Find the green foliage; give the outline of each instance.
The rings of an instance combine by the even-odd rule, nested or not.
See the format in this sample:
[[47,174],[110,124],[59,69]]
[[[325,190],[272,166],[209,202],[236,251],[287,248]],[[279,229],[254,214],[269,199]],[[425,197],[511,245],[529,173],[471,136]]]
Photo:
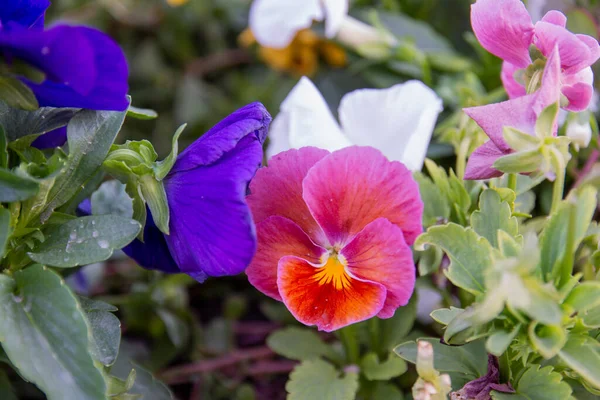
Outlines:
[[39,106],[39,105],[35,96],[31,89],[25,84],[18,79],[4,75],[0,75],[0,98],[1,98],[8,102],[9,106],[29,111],[36,110]]
[[117,308],[109,304],[102,302],[79,297],[79,302],[83,311],[85,312],[89,325],[91,333],[90,342],[90,352],[94,359],[106,366],[112,365],[116,360],[118,354],[121,337],[121,325],[118,319],[112,312],[117,311]]
[[387,359],[384,361],[380,361],[376,353],[368,353],[363,358],[361,362],[361,371],[368,380],[377,380],[386,381],[401,375],[407,370],[407,366],[404,360],[400,358],[393,353],[389,354]]
[[290,379],[286,385],[286,389],[289,394],[287,400],[313,400],[317,398],[324,398],[334,400],[354,400],[359,386],[358,381],[358,373],[349,371],[345,373],[341,377],[339,372],[330,364],[322,360],[316,359],[304,361],[294,369],[290,375]]
[[559,373],[553,371],[552,367],[548,366],[542,368],[538,365],[534,365],[526,369],[521,377],[515,385],[516,393],[512,394],[503,393],[492,391],[491,395],[494,400],[562,400],[573,399],[571,396],[572,391],[570,386],[564,381]]
[[0,168],[0,202],[9,202],[22,201],[32,197],[39,191],[39,184],[24,172],[18,170],[12,171],[6,169]]
[[275,332],[268,337],[267,344],[274,352],[290,359],[299,360],[310,360],[322,356],[334,359],[337,359],[338,357],[331,347],[324,343],[316,333],[310,330],[301,328],[289,327]]
[[471,216],[471,224],[475,232],[481,236],[487,239],[491,245],[499,249],[498,235],[498,231],[501,230],[516,238],[519,237],[518,226],[518,222],[516,218],[511,216],[511,210],[510,205],[506,202],[501,200],[500,195],[494,190],[487,189],[483,191],[480,197],[480,201],[479,210],[474,212]]
[[0,124],[4,129],[8,142],[12,142],[20,138],[29,137],[34,138],[42,134],[66,125],[78,110],[71,108],[57,108],[45,107],[39,108],[33,111],[29,111],[12,108],[1,100],[0,103]]
[[600,343],[596,340],[586,335],[570,334],[566,343],[559,352],[559,358],[577,374],[593,387],[600,390]]

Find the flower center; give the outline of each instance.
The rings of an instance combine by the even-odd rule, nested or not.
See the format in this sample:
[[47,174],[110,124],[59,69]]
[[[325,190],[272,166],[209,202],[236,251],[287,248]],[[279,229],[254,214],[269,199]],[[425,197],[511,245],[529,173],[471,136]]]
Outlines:
[[314,279],[321,285],[328,284],[332,284],[336,290],[341,290],[350,286],[351,278],[345,270],[346,262],[343,256],[334,253],[329,255],[326,264],[318,269],[318,272],[314,275]]

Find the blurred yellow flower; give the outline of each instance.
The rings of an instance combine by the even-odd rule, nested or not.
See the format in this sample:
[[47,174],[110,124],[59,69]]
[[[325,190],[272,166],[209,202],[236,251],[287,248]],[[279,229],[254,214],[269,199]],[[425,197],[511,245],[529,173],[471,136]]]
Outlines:
[[185,4],[189,1],[187,0],[167,0],[167,2],[170,6],[177,7]]
[[343,48],[332,42],[321,38],[309,29],[305,29],[298,32],[292,41],[287,47],[281,48],[277,48],[265,47],[258,44],[254,35],[250,29],[245,29],[238,38],[239,44],[243,47],[249,47],[257,43],[259,58],[269,66],[275,70],[285,72],[298,76],[314,76],[319,65],[319,60],[322,59],[326,63],[333,67],[344,67],[347,63],[346,53]]

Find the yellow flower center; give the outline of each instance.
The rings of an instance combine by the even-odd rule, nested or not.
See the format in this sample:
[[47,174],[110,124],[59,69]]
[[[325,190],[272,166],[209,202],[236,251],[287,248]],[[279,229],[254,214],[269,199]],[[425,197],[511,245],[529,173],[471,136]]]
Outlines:
[[328,284],[333,284],[336,290],[342,290],[350,286],[351,282],[351,278],[345,270],[346,262],[341,255],[335,254],[328,255],[327,263],[322,267],[318,268],[318,272],[314,275],[314,279],[321,285]]

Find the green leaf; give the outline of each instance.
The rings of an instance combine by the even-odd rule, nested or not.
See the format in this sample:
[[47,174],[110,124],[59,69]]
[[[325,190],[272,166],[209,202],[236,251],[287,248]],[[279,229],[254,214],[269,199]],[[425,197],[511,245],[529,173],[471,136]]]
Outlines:
[[108,375],[107,380],[107,393],[109,397],[113,397],[125,394],[132,388],[135,382],[137,373],[136,373],[135,369],[131,369],[130,373],[124,381],[116,377]]
[[178,152],[178,140],[180,136],[183,132],[187,125],[188,124],[182,124],[177,130],[174,135],[172,139],[172,149],[168,156],[162,161],[156,163],[154,167],[155,175],[156,179],[160,181],[164,179],[170,171],[174,165],[177,158]]
[[571,396],[572,391],[570,386],[562,380],[561,374],[553,371],[552,367],[548,366],[540,369],[540,365],[533,365],[525,371],[515,386],[516,392],[515,394],[502,393],[494,391],[491,392],[492,399],[497,400],[568,400],[573,399]]
[[536,122],[535,127],[535,133],[538,138],[542,138],[549,137],[553,135],[553,128],[556,124],[559,108],[558,102],[554,102],[542,110]]
[[142,195],[150,211],[156,225],[160,231],[167,235],[169,234],[169,225],[170,217],[169,206],[163,182],[156,179],[151,175],[142,175],[139,179]]
[[[439,338],[426,338],[418,340],[425,340],[432,344],[434,352],[434,368],[440,372],[453,372],[463,374],[472,380],[480,377],[486,374],[488,357],[483,341],[477,341],[461,346],[450,346],[440,343]],[[414,364],[416,363],[417,355],[417,343],[414,341],[401,344],[394,349],[395,353],[405,360]]]
[[434,310],[430,315],[435,321],[443,325],[447,325],[457,316],[465,311],[464,309],[451,306],[450,308],[446,308]]
[[101,166],[125,118],[126,112],[82,110],[68,124],[67,131],[69,150],[69,155],[63,172],[57,179],[48,197],[48,202],[42,216],[42,221],[46,221],[54,210],[64,204],[77,193],[77,192]]
[[403,400],[404,398],[403,393],[394,385],[390,383],[378,382],[374,390],[372,395],[368,400]]
[[417,296],[412,296],[409,302],[406,306],[398,308],[390,319],[379,319],[379,326],[380,348],[386,351],[391,351],[408,335],[412,328],[416,319],[417,305]]
[[536,148],[535,150],[529,150],[518,152],[516,152],[500,157],[494,162],[493,167],[494,168],[505,173],[527,173],[537,171],[544,162],[543,154]]
[[426,227],[436,224],[440,220],[447,220],[450,216],[450,207],[446,198],[434,183],[428,178],[421,173],[419,172],[414,174],[415,179],[418,183],[422,199],[428,199],[424,202],[423,219],[423,225]]
[[5,371],[0,370],[0,399],[7,400],[18,400],[18,399],[11,384]]
[[23,137],[33,135],[39,135],[61,127],[66,125],[79,109],[71,108],[59,108],[45,107],[32,111],[19,110],[8,106],[7,104],[0,101],[0,123],[4,128],[8,143]]
[[386,361],[380,362],[376,353],[368,353],[363,358],[361,364],[361,370],[362,372],[368,380],[381,380],[386,381],[399,376],[406,372],[407,368],[406,362],[401,358],[392,353],[389,354]]
[[133,202],[126,191],[126,185],[116,180],[105,181],[91,196],[92,215],[102,215],[111,214],[121,216],[127,218],[132,218],[133,214]]
[[11,216],[10,211],[4,208],[0,208],[0,261],[3,258],[7,243],[9,238],[12,233],[12,229],[10,224]]
[[534,150],[540,147],[541,143],[540,139],[536,137],[521,131],[513,127],[505,126],[503,129],[503,137],[510,148],[516,151]]
[[88,328],[85,317],[75,297],[59,276],[45,267],[36,265],[14,273],[13,278],[0,274],[0,321],[0,335],[2,346],[22,377],[34,383],[52,400],[105,399],[105,383],[101,371],[95,367],[93,359],[88,350]]
[[593,386],[600,389],[600,343],[594,339],[588,336],[572,334],[572,332],[568,338],[567,342],[559,352],[559,356],[562,361],[574,371],[582,377]]
[[442,248],[450,259],[451,263],[445,274],[455,285],[475,294],[483,293],[485,289],[484,280],[484,275],[492,263],[491,255],[492,249],[488,241],[476,234],[473,230],[451,223],[446,225],[430,227],[427,232],[418,237],[415,243],[415,249],[422,250],[427,243]]
[[88,216],[69,221],[62,225],[51,225],[42,231],[47,239],[35,247],[29,255],[31,259],[40,263],[57,267],[65,268],[94,263],[108,259],[115,249],[120,249],[132,241],[137,235],[141,228],[138,222],[114,215],[104,215],[100,216]]
[[21,109],[31,111],[36,110],[39,106],[38,102],[33,92],[26,84],[15,78],[4,75],[0,75],[0,98],[10,106]]
[[596,190],[589,186],[585,186],[569,195],[569,197],[560,204],[556,212],[552,214],[541,236],[540,242],[541,250],[541,262],[542,276],[544,280],[548,281],[553,274],[557,273],[557,269],[563,257],[566,246],[570,213],[574,210],[576,213],[576,222],[573,249],[577,249],[586,234],[588,227],[596,209]]
[[499,330],[495,332],[489,336],[486,342],[486,348],[490,353],[499,357],[503,354],[516,336],[519,332],[521,325],[516,325],[511,331]]
[[155,119],[158,117],[158,113],[155,111],[151,109],[140,108],[136,107],[130,105],[127,111],[127,116],[130,117],[140,120],[150,120]]
[[90,352],[95,359],[106,366],[112,365],[115,361],[118,354],[121,336],[121,325],[119,319],[110,312],[117,311],[117,308],[107,303],[86,298],[80,296],[78,298],[81,308],[85,313],[91,330],[90,347]]
[[7,147],[8,141],[3,127],[0,123],[0,168],[7,168],[8,166],[9,157]]
[[555,356],[562,347],[563,347],[567,340],[567,335],[566,331],[563,327],[554,325],[544,325],[536,322],[532,322],[529,327],[528,332],[529,338],[534,349],[540,353],[544,358],[549,359]]
[[34,196],[37,192],[39,188],[39,184],[33,179],[28,177],[0,167],[0,202],[11,202],[22,201]]
[[287,400],[313,400],[317,399],[340,400],[354,400],[359,386],[358,378],[358,374],[353,372],[346,373],[342,378],[339,373],[331,364],[319,359],[305,360],[292,371],[290,378],[286,385],[286,390],[289,394]]
[[308,329],[293,327],[289,327],[276,331],[267,338],[267,345],[276,353],[293,360],[309,360],[323,356],[335,359],[336,355],[331,347],[321,340],[321,338],[313,331]]
[[489,241],[494,247],[499,248],[498,234],[498,230],[501,230],[516,238],[519,234],[518,223],[517,218],[511,216],[512,212],[509,204],[502,201],[499,194],[495,190],[487,189],[482,192],[480,197],[479,210],[474,212],[471,217],[471,224],[475,232]]
[[582,320],[585,325],[585,326],[593,328],[600,328],[600,306],[594,308],[589,310],[585,313],[582,316]]
[[568,295],[563,304],[571,307],[575,312],[584,313],[591,309],[600,306],[600,281],[587,281],[577,285]]

